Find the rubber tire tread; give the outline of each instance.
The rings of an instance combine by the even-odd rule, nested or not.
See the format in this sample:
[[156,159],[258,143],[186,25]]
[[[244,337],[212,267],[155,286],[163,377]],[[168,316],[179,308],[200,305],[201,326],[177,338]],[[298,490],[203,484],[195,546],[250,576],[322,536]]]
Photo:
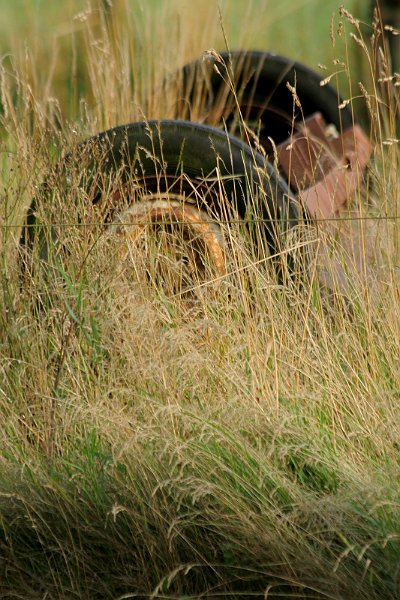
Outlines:
[[[245,217],[249,206],[249,192],[257,192],[257,187],[262,188],[268,201],[267,205],[260,203],[260,216],[264,219],[278,219],[284,227],[289,228],[297,224],[299,215],[297,202],[293,198],[287,185],[274,168],[263,156],[236,137],[230,135],[222,130],[202,124],[177,120],[154,120],[126,124],[103,132],[83,142],[71,156],[78,155],[97,146],[104,148],[103,161],[95,166],[107,172],[119,171],[124,164],[128,171],[133,168],[138,178],[157,174],[160,162],[165,163],[165,173],[172,176],[178,175],[183,171],[188,178],[206,177],[218,170],[224,181],[224,188],[227,195],[235,203],[239,216]],[[218,213],[218,206],[211,207]]]
[[[246,82],[243,97],[246,98],[246,87],[255,99],[259,98],[261,102],[270,95],[270,106],[276,106],[287,113],[291,119],[293,108],[293,100],[290,92],[287,88],[286,83],[295,86],[297,95],[304,106],[305,117],[317,111],[321,112],[327,123],[333,123],[339,131],[351,127],[354,123],[354,117],[350,105],[341,110],[337,107],[341,101],[336,89],[329,84],[321,85],[323,78],[319,74],[302,63],[274,53],[261,51],[240,51],[221,52],[220,55],[231,75],[231,66],[234,73],[238,65],[246,64],[246,72],[257,73],[257,82],[254,90],[251,82]],[[184,66],[182,71],[184,90],[191,84],[195,85],[196,77],[204,77],[205,73],[209,79],[209,86],[215,98],[226,77],[224,67],[211,58],[209,62],[197,60]],[[214,66],[218,66],[218,71],[214,70]]]

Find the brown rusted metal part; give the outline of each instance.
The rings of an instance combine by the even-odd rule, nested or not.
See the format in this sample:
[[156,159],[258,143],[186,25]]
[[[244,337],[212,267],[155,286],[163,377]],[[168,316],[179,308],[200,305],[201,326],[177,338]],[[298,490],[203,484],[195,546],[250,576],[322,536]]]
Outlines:
[[212,265],[218,275],[225,275],[225,263],[224,240],[220,228],[205,211],[184,200],[186,199],[178,195],[165,193],[150,195],[140,198],[140,201],[134,203],[115,218],[110,230],[122,235],[126,238],[135,241],[142,233],[147,225],[160,223],[174,227],[180,227],[182,231],[182,244],[188,243],[191,247],[197,238],[198,243],[193,245],[197,248],[196,261],[201,271],[201,263],[206,258],[202,254],[201,246],[203,246]]
[[298,191],[299,197],[310,216],[319,219],[328,219],[346,209],[349,196],[358,188],[360,176],[367,166],[372,149],[368,139],[363,131],[357,124],[341,133],[332,125],[326,123],[321,113],[317,112],[306,119],[300,129],[277,147],[278,156],[281,169],[285,174],[291,188]]

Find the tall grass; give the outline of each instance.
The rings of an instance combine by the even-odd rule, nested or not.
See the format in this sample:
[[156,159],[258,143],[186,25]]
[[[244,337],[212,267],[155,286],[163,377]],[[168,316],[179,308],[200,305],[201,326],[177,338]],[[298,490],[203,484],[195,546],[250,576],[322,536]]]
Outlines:
[[[194,286],[190,303],[181,295],[167,296],[162,285],[143,276],[149,256],[132,247],[122,258],[119,239],[81,225],[61,232],[70,252],[62,261],[50,244],[50,269],[20,270],[19,225],[34,195],[45,224],[58,213],[76,223],[74,202],[78,181],[66,190],[54,168],[58,157],[86,135],[115,124],[143,118],[176,116],[176,105],[166,76],[204,50],[200,23],[188,33],[158,14],[157,39],[150,35],[152,12],[130,22],[121,3],[112,17],[106,9],[79,16],[80,36],[72,56],[68,55],[59,80],[72,83],[63,100],[49,94],[44,80],[33,76],[39,66],[31,60],[2,69],[1,87],[1,222],[0,401],[0,598],[61,598],[264,598],[397,599],[400,595],[399,399],[400,337],[398,254],[399,152],[395,129],[398,116],[398,78],[390,76],[386,56],[379,48],[379,23],[372,29],[372,46],[349,14],[340,17],[357,39],[346,37],[348,46],[356,45],[371,76],[361,89],[353,79],[349,53],[339,57],[353,96],[362,96],[368,112],[375,156],[352,201],[350,221],[341,221],[339,234],[320,223],[308,240],[313,253],[301,283],[293,276],[282,284],[267,258],[262,262],[239,226],[223,230],[229,245],[228,274],[213,284]],[[356,231],[363,250],[357,260],[350,244]],[[51,187],[38,185],[50,173]],[[222,45],[223,34],[215,29],[215,41]],[[64,115],[66,98],[71,103],[68,119]]]

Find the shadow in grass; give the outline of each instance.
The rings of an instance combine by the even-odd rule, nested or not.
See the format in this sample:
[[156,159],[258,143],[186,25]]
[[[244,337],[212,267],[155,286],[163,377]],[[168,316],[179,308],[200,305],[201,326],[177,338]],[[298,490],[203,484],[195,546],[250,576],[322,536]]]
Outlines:
[[349,483],[337,494],[340,476],[334,472],[333,465],[323,467],[310,463],[305,451],[289,451],[283,463],[232,432],[212,425],[200,436],[169,447],[159,438],[140,445],[120,462],[113,458],[112,448],[93,431],[49,468],[8,462],[1,475],[0,518],[0,597],[53,598],[170,598],[222,596],[232,598],[263,597],[395,599],[399,596],[399,574],[400,544],[396,533],[399,517],[398,503],[379,503],[379,490],[364,492]]

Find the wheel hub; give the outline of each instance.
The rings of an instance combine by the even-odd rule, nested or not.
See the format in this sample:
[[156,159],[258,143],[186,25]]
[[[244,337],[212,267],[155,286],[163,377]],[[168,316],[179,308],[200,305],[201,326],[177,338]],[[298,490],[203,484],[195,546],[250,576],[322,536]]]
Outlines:
[[146,263],[147,276],[162,285],[166,293],[174,293],[185,292],[199,284],[225,274],[225,264],[224,239],[218,223],[211,218],[209,214],[188,201],[182,195],[165,193],[146,195],[126,209],[116,214],[108,231],[121,237],[125,241],[121,246],[122,257],[126,259],[133,245],[139,251],[143,250]]

